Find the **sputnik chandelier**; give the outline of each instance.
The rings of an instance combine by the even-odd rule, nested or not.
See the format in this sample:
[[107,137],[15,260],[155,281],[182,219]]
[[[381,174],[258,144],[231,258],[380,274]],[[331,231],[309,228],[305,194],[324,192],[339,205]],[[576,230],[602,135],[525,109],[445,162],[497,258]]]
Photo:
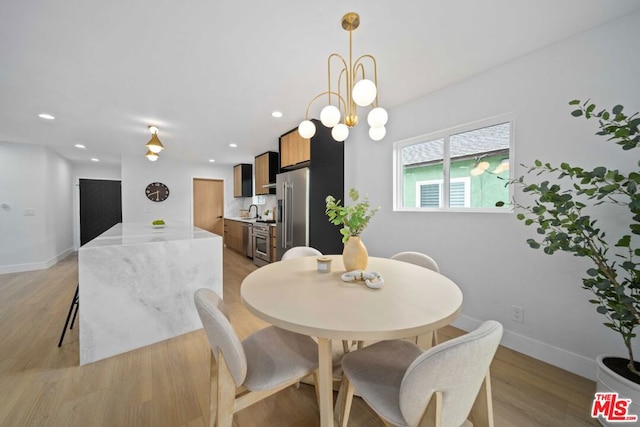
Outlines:
[[159,158],[159,154],[164,148],[157,135],[159,129],[155,126],[147,126],[152,136],[150,140],[146,145],[148,150],[145,156],[151,161],[155,161]]
[[[370,127],[369,135],[372,140],[378,141],[385,137],[388,114],[386,110],[378,106],[377,79],[377,71],[376,60],[372,55],[366,54],[359,57],[354,62],[352,56],[352,33],[360,24],[359,15],[353,11],[344,15],[342,19],[342,28],[349,32],[349,63],[340,55],[335,52],[328,57],[328,90],[319,94],[311,100],[307,108],[305,120],[300,123],[298,131],[303,138],[310,138],[314,136],[316,131],[315,125],[309,118],[309,109],[313,102],[326,95],[329,103],[321,110],[320,119],[323,125],[332,129],[331,134],[334,140],[341,142],[347,139],[349,132],[349,128],[357,125],[359,120],[357,113],[357,107],[373,106],[367,117],[367,121]],[[337,85],[332,89],[332,72],[331,65],[333,60],[337,61],[340,69],[337,75]],[[365,63],[369,63],[373,66],[369,73],[373,75],[373,81],[366,78]]]

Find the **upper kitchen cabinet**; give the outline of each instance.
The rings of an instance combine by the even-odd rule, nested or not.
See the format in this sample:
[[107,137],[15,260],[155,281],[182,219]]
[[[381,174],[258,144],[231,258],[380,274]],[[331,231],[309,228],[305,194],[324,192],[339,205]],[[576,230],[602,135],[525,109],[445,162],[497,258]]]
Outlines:
[[335,141],[331,136],[331,129],[327,128],[317,119],[311,119],[316,126],[316,134],[310,139],[302,138],[299,134],[297,128],[295,128],[280,137],[280,166],[283,171],[307,167],[316,172],[321,171],[320,174],[325,177],[332,173],[339,173],[343,176],[344,147],[344,143]]
[[[276,180],[276,175],[279,171],[278,164],[278,152],[266,152],[255,157],[255,194],[260,195],[275,194],[276,192],[275,184]],[[271,184],[275,185],[272,187],[263,187]]]
[[311,160],[311,154],[310,139],[302,138],[298,133],[297,128],[280,137],[280,169],[291,169],[304,166]]
[[251,164],[239,164],[234,166],[234,197],[252,197],[252,177],[253,173]]

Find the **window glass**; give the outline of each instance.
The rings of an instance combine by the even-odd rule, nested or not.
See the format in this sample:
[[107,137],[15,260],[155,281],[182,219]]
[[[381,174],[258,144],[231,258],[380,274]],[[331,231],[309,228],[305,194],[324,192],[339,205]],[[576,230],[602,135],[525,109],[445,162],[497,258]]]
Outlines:
[[[488,120],[474,124],[462,126],[422,137],[396,143],[394,151],[398,164],[395,177],[396,187],[395,210],[467,209],[488,210],[509,210],[510,186],[505,185],[510,177],[512,134],[512,120],[503,118]],[[495,207],[498,201],[506,202],[504,207]]]

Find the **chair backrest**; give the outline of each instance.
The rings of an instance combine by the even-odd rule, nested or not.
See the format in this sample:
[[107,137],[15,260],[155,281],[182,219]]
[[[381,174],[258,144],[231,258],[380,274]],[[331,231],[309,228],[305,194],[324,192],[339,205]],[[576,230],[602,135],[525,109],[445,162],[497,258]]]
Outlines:
[[425,254],[418,252],[407,251],[405,252],[401,252],[394,255],[390,258],[392,259],[418,265],[436,272],[440,273],[439,267],[435,260],[429,256]]
[[296,258],[310,256],[321,256],[322,254],[320,251],[312,247],[302,246],[296,246],[298,247],[293,247],[286,251],[282,256],[281,260],[284,260]]
[[502,336],[503,327],[500,323],[491,320],[483,323],[474,331],[436,346],[419,356],[410,366],[405,373],[400,390],[400,409],[405,420],[409,426],[417,426],[434,392],[442,392],[442,426],[460,426],[466,421],[492,361]]
[[211,289],[203,288],[196,290],[194,297],[195,304],[206,334],[210,346],[216,361],[220,350],[228,367],[236,386],[240,386],[244,383],[247,372],[247,360],[242,343],[235,332],[229,320],[225,305],[221,298]]

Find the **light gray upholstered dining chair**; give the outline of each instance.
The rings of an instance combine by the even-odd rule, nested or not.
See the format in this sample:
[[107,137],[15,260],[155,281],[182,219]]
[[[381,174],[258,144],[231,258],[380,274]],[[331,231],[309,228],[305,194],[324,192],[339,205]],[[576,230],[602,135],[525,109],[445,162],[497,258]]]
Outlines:
[[281,259],[284,260],[296,258],[300,257],[313,256],[319,256],[324,255],[320,251],[312,247],[304,246],[297,246],[289,249],[283,254]]
[[409,251],[404,251],[391,256],[391,259],[402,261],[421,266],[423,267],[439,273],[440,271],[439,267],[437,263],[434,259],[427,255],[419,252]]
[[230,427],[235,413],[287,387],[297,383],[309,374],[313,374],[315,383],[318,365],[318,353],[317,344],[310,337],[281,329],[274,326],[269,326],[254,333],[241,342],[230,323],[224,301],[211,289],[202,288],[196,291],[194,297],[196,307],[204,328],[211,350],[211,363],[210,426]]
[[354,389],[383,420],[388,425],[413,427],[431,425],[442,427],[460,427],[469,418],[474,426],[493,426],[493,417],[489,368],[501,339],[503,329],[500,323],[491,320],[483,323],[475,330],[462,336],[449,340],[424,352],[414,344],[405,340],[383,341],[345,355],[342,362],[344,376],[340,395],[342,411],[341,426],[347,425]]
[[[403,251],[391,256],[391,260],[392,259],[409,263],[420,266],[439,273],[440,271],[439,267],[436,261],[431,257],[425,254],[419,252],[411,251]],[[438,339],[438,334],[437,330],[433,331],[432,342],[433,345],[437,345],[439,340]],[[415,337],[415,342],[417,343],[419,337]]]

